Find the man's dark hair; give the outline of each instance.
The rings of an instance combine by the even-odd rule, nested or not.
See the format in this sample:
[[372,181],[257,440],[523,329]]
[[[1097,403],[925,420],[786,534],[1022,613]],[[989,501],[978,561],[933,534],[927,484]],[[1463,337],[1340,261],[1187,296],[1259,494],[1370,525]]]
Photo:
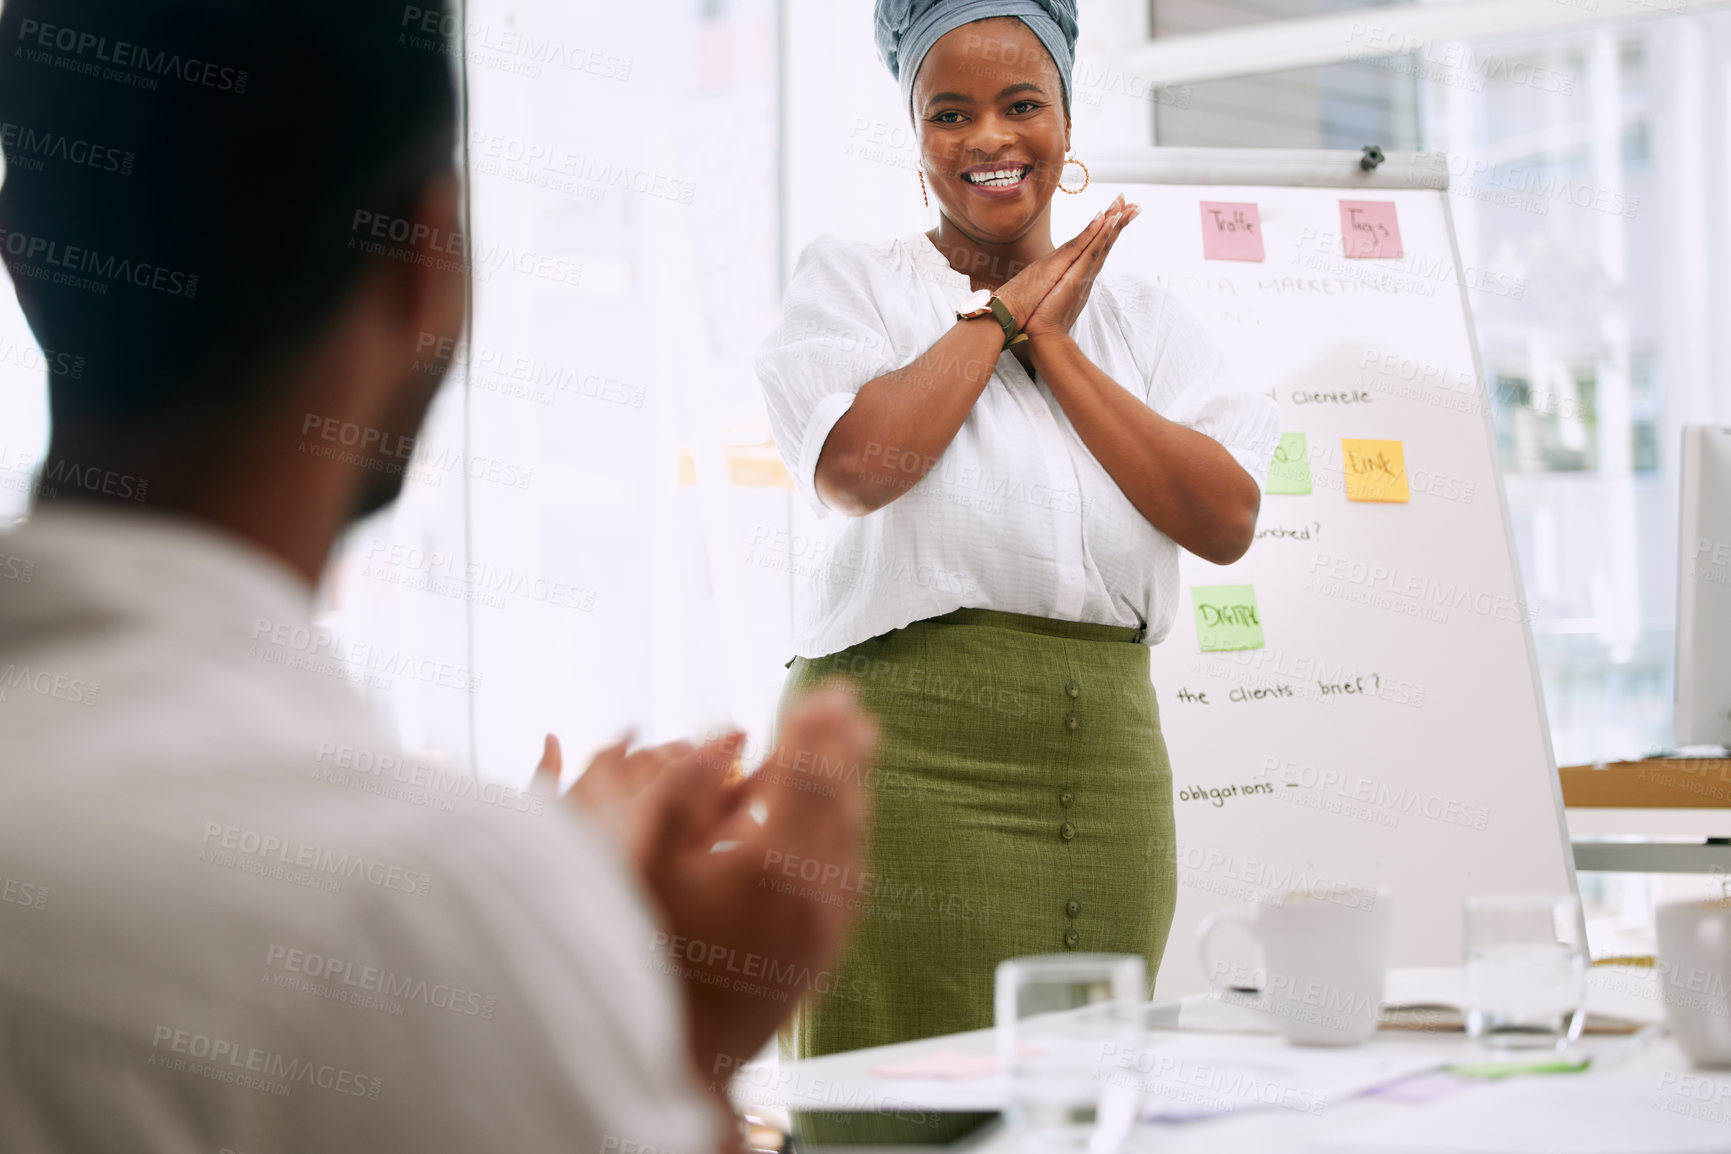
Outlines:
[[31,328],[47,354],[54,419],[114,430],[140,422],[243,413],[262,405],[275,373],[330,322],[367,261],[374,234],[354,222],[407,216],[430,182],[453,165],[457,119],[451,23],[438,0],[39,0],[7,0],[0,16],[0,142],[8,164],[0,199],[0,249]]

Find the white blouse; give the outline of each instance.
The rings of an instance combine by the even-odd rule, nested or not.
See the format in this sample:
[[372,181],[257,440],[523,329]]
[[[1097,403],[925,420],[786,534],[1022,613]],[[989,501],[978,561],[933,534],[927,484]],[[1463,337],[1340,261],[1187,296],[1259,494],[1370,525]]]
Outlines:
[[[1007,350],[955,438],[925,477],[891,503],[865,517],[827,518],[828,536],[791,550],[785,563],[802,577],[796,596],[794,642],[798,655],[817,659],[910,623],[967,607],[1144,629],[1147,644],[1164,639],[1179,602],[1178,545],[1144,519],[1084,444],[1050,391]],[[815,487],[816,464],[827,437],[864,383],[910,364],[951,328],[971,287],[923,233],[875,245],[821,237],[804,250],[787,290],[781,324],[759,350],[756,365],[776,442],[797,486],[823,518],[829,513]],[[1071,334],[1090,361],[1161,415],[1216,439],[1262,485],[1278,438],[1279,416],[1271,398],[1236,387],[1211,336],[1172,296],[1140,277],[1106,271],[1098,278]],[[917,459],[893,446],[868,446],[869,461],[890,475],[917,476]]]

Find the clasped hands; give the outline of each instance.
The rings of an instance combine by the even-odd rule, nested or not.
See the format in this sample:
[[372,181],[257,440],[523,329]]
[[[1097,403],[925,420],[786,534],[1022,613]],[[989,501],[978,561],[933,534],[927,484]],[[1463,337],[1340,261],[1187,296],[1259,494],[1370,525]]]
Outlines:
[[1055,334],[1068,335],[1090,295],[1093,283],[1123,229],[1140,214],[1140,206],[1126,203],[1121,194],[1075,237],[1022,269],[995,291],[995,295],[1008,307],[1031,340]]

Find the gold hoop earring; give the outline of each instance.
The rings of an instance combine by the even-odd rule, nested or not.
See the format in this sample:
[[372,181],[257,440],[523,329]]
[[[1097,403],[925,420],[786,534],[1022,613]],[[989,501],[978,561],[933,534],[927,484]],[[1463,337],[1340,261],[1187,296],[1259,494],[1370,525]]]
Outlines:
[[1091,176],[1085,163],[1072,156],[1064,162],[1064,168],[1073,163],[1082,168],[1084,173],[1084,182],[1081,187],[1072,189],[1064,186],[1062,168],[1057,188],[1066,194],[1077,195],[1085,191],[1091,182]]
[[922,193],[922,200],[925,206],[929,209],[929,197],[927,193],[927,189],[922,170],[917,169],[916,172],[918,176]]

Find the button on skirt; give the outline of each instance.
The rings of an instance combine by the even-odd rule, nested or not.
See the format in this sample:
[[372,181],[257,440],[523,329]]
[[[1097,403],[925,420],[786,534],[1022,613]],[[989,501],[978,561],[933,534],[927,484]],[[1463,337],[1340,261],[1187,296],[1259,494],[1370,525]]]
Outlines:
[[849,676],[879,720],[882,736],[877,765],[863,776],[872,810],[865,871],[847,891],[861,913],[839,963],[805,1000],[783,1039],[783,1055],[802,1058],[992,1025],[994,968],[1007,957],[1069,951],[1141,953],[1152,984],[1167,940],[1177,893],[1171,772],[1150,677],[1149,650],[1131,629],[966,609],[901,628],[827,657],[793,662],[781,705],[833,675]]

